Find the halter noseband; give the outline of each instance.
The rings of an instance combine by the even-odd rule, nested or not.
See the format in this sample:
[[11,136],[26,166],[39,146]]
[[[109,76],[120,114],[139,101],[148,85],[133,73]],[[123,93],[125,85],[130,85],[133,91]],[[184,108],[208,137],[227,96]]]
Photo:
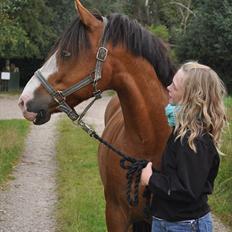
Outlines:
[[[54,89],[43,76],[41,71],[37,70],[35,73],[35,77],[40,81],[43,86],[47,91],[59,105],[58,105],[57,109],[67,114],[67,115],[72,121],[76,121],[81,122],[81,119],[85,114],[90,107],[94,102],[96,100],[100,98],[101,98],[101,91],[97,89],[97,82],[101,79],[102,67],[103,62],[107,59],[108,49],[106,48],[105,29],[106,26],[108,22],[107,18],[103,17],[102,16],[103,22],[103,35],[101,39],[100,46],[96,55],[96,64],[95,69],[91,74],[72,86],[66,89],[61,91],[57,90]],[[85,109],[81,115],[78,115],[76,111],[69,106],[66,102],[66,97],[86,86],[90,84],[93,84],[93,89],[94,89],[93,93],[94,99]]]

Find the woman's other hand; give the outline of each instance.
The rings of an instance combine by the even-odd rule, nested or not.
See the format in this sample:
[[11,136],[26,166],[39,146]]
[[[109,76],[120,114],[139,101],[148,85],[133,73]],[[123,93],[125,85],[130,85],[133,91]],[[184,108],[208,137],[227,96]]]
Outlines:
[[141,177],[141,184],[144,185],[148,185],[149,180],[152,174],[152,162],[149,162],[146,167],[142,170]]

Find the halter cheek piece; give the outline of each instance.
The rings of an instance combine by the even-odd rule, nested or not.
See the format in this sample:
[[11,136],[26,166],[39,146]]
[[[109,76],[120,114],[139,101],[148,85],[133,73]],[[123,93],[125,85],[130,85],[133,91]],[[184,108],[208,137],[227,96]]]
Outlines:
[[[60,91],[53,88],[43,76],[40,70],[37,70],[35,73],[36,78],[40,81],[43,86],[47,91],[59,105],[58,105],[57,109],[67,114],[67,115],[72,121],[76,121],[79,125],[83,126],[83,122],[81,120],[82,118],[97,99],[101,98],[101,91],[97,89],[97,82],[101,79],[102,67],[103,64],[107,57],[108,51],[106,47],[106,42],[104,34],[106,25],[108,21],[106,17],[102,17],[103,21],[103,35],[101,39],[100,46],[96,55],[96,64],[95,69],[91,74],[72,86],[64,90]],[[93,83],[93,96],[95,97],[93,101],[88,105],[80,115],[66,103],[66,97],[88,85]]]

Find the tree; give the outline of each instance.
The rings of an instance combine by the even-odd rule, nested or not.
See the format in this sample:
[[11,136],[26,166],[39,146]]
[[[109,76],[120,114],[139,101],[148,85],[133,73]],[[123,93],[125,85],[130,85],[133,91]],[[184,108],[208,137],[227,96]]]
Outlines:
[[38,58],[43,58],[53,43],[56,38],[56,33],[53,27],[52,28],[53,23],[54,13],[51,8],[46,5],[46,1],[42,0],[26,0],[22,10],[16,12],[13,16],[14,18],[21,26],[26,32],[31,44],[35,45],[34,46],[34,50],[29,51],[32,58],[34,56]]
[[53,16],[52,10],[48,7],[46,5],[44,0],[17,0],[13,1],[9,0],[2,0],[1,4],[0,19],[0,31],[1,35],[0,40],[0,57],[9,59],[10,58],[27,58],[32,57],[39,58],[43,58],[47,52],[48,49],[54,41],[56,37],[53,27],[51,27]]
[[12,57],[18,57],[24,55],[25,55],[25,51],[31,50],[33,46],[31,45],[26,32],[19,24],[17,21],[15,21],[11,15],[20,10],[21,10],[20,4],[24,4],[26,0],[16,0],[14,3],[8,0],[2,0],[0,10],[0,35],[1,33],[0,42],[0,56],[8,59]]
[[127,4],[127,2],[123,0],[94,0],[96,1],[88,0],[82,0],[83,4],[89,9],[93,11],[96,11],[100,13],[104,16],[106,16],[114,12],[122,13],[124,12],[124,8]]
[[46,5],[51,9],[53,13],[52,26],[56,34],[56,36],[59,36],[64,30],[71,22],[76,16],[76,11],[74,5],[74,0],[55,0],[57,1],[46,0]]
[[196,15],[191,21],[187,28],[186,33],[179,37],[176,51],[178,56],[181,61],[186,60],[193,59],[208,65],[215,69],[221,76],[226,83],[229,89],[231,90],[232,84],[232,80],[230,75],[232,55],[232,2],[227,0],[218,1],[216,0],[206,0],[203,2],[199,2],[195,11]]

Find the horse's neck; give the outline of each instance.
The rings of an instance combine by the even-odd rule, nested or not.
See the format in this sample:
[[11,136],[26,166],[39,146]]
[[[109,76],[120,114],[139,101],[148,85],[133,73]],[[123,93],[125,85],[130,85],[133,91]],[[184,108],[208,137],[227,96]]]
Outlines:
[[130,136],[134,143],[135,143],[152,150],[159,145],[163,148],[163,142],[167,137],[170,131],[167,125],[167,122],[164,113],[164,108],[167,103],[167,92],[158,80],[154,70],[145,60],[136,58],[132,66],[116,71],[114,75],[114,88],[117,92],[119,97],[123,113],[124,121],[125,135]]

